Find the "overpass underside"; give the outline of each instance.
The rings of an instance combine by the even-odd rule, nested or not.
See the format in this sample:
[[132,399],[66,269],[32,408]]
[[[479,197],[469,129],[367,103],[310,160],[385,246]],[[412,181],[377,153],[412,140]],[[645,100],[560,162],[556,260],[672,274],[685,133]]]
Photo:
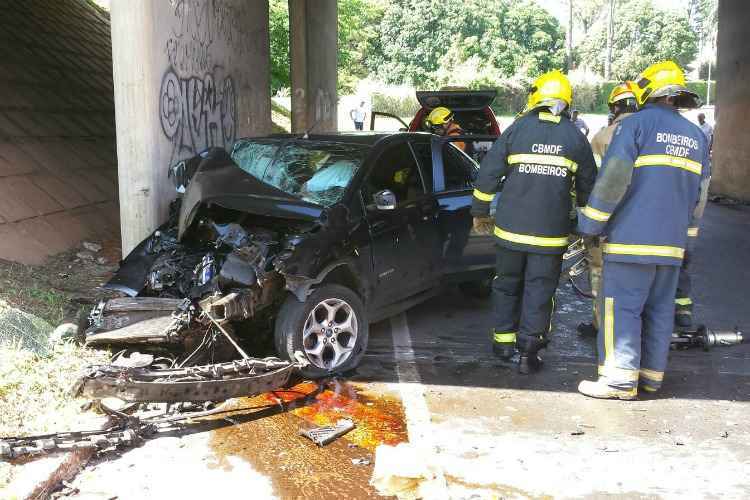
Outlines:
[[0,18],[0,258],[35,264],[41,262],[46,256],[69,248],[85,238],[102,239],[119,236],[113,90],[108,16],[83,0],[56,2],[33,0],[20,2],[3,2]]

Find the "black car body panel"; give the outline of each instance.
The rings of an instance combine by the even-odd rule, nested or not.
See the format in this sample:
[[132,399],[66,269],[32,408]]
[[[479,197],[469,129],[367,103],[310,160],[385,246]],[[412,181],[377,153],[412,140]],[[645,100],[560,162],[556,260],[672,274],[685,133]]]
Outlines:
[[[267,306],[277,302],[277,290],[265,297],[263,286],[280,283],[301,302],[320,283],[334,282],[350,288],[361,297],[370,318],[377,318],[445,283],[471,280],[491,273],[494,266],[494,251],[491,236],[472,234],[471,193],[476,164],[443,138],[423,133],[401,133],[395,134],[315,135],[308,140],[367,146],[364,158],[337,203],[327,207],[307,201],[261,181],[240,168],[225,151],[210,150],[188,161],[172,175],[185,192],[171,219],[130,253],[107,286],[130,295],[199,297],[212,291],[226,293],[237,286],[237,262],[245,262],[254,269],[245,275],[258,278],[251,285]],[[398,203],[393,210],[380,210],[373,204],[372,193],[384,187],[398,193]],[[306,138],[276,135],[262,139],[286,141],[291,145]]]

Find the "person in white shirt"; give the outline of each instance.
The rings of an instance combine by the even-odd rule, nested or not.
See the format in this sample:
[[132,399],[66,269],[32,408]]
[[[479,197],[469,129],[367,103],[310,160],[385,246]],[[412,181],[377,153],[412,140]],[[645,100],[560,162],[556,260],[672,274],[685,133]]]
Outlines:
[[578,129],[587,137],[590,131],[586,123],[583,119],[579,117],[579,111],[574,109],[571,116],[571,120],[575,125],[577,129]]
[[707,139],[709,144],[709,151],[712,150],[714,132],[713,131],[713,127],[706,121],[704,113],[699,113],[697,117],[699,126],[703,132]]
[[359,106],[350,110],[350,116],[354,123],[355,130],[363,130],[363,126],[367,113],[365,107],[365,101],[361,101]]

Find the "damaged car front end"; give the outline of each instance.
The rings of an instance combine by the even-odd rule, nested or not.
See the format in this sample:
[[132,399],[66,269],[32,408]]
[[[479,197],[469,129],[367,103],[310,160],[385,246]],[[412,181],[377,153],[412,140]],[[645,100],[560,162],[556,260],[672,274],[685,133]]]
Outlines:
[[[128,401],[205,401],[264,392],[285,384],[294,370],[315,378],[355,366],[366,346],[366,322],[358,296],[329,296],[305,309],[311,292],[335,266],[330,262],[345,252],[346,208],[337,204],[368,150],[366,146],[284,138],[237,141],[231,155],[221,149],[211,149],[169,170],[180,197],[172,203],[170,220],[145,239],[122,261],[119,270],[103,288],[118,291],[123,296],[99,303],[89,315],[83,334],[88,346],[108,346],[117,352],[111,365],[92,367],[81,380],[79,391],[93,397],[115,396]],[[281,309],[289,313],[307,312],[303,339],[288,339],[278,318]],[[277,357],[254,358],[245,353],[248,343],[268,352],[267,336],[274,337]]]
[[[365,354],[370,324],[402,311],[436,294],[443,284],[476,285],[462,288],[484,293],[493,274],[494,252],[491,236],[473,234],[470,209],[477,164],[445,139],[431,134],[401,133],[393,134],[335,134],[305,137],[284,135],[238,140],[230,153],[212,148],[169,169],[179,197],[172,204],[169,220],[131,251],[105,288],[119,292],[122,296],[96,306],[83,331],[86,345],[111,347],[116,354],[111,367],[93,367],[81,383],[82,392],[99,397],[114,395],[128,400],[190,398],[195,401],[268,391],[261,375],[268,375],[275,385],[292,371],[313,379],[353,370]],[[215,381],[244,378],[245,385],[224,390]],[[165,382],[184,381],[181,391],[172,392]],[[152,391],[150,384],[163,384],[163,393]]]

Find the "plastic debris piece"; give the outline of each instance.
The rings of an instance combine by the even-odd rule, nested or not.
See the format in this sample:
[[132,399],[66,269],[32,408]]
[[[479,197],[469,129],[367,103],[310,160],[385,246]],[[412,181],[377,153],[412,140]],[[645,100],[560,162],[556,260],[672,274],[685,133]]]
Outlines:
[[84,241],[82,244],[83,248],[91,252],[96,253],[97,253],[102,250],[102,246],[96,243],[95,243]]
[[336,439],[344,435],[355,428],[353,421],[348,419],[342,419],[337,421],[334,426],[326,426],[300,430],[300,435],[305,436],[319,446],[323,446],[332,442]]

